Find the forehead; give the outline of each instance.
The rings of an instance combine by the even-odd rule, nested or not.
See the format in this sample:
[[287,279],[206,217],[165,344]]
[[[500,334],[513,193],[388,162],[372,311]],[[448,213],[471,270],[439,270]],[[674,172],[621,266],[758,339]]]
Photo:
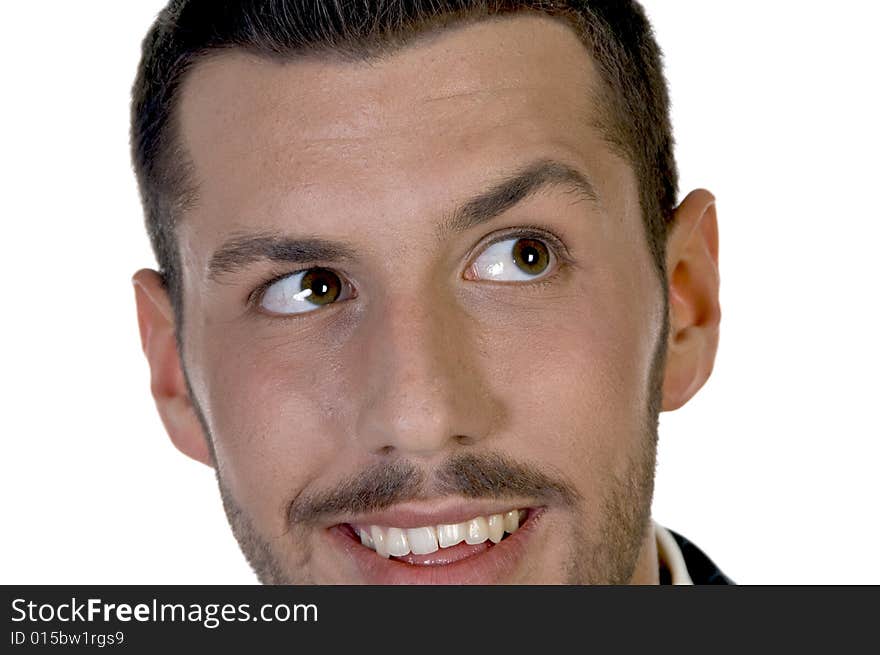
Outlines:
[[[600,168],[608,153],[595,127],[597,117],[593,99],[599,81],[589,54],[572,29],[561,20],[538,15],[519,15],[480,21],[432,35],[377,61],[347,63],[321,55],[280,63],[237,50],[225,51],[196,65],[183,85],[179,118],[183,143],[194,164],[201,213],[211,217],[212,229],[246,229],[256,217],[272,221],[296,211],[299,227],[316,231],[332,216],[350,216],[353,206],[366,221],[380,216],[437,213],[438,204],[451,203],[493,172],[515,166],[535,155],[583,162],[590,168]],[[283,221],[263,228],[284,228]]]

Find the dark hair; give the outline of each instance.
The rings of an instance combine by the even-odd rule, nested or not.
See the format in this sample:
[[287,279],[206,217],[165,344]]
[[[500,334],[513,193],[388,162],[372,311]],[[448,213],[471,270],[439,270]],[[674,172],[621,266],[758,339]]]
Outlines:
[[642,7],[634,0],[171,0],[158,16],[142,44],[142,57],[132,91],[131,124],[131,147],[148,233],[179,324],[182,319],[181,274],[174,228],[182,213],[197,200],[192,164],[179,137],[176,117],[177,97],[186,73],[203,57],[224,49],[240,48],[267,58],[289,60],[303,54],[322,52],[354,61],[389,54],[437,28],[515,12],[539,12],[565,20],[576,32],[592,55],[604,85],[599,97],[602,135],[630,164],[638,179],[640,203],[649,246],[658,274],[665,280],[665,242],[675,204],[678,184],[669,113],[668,93],[662,69],[662,56]]

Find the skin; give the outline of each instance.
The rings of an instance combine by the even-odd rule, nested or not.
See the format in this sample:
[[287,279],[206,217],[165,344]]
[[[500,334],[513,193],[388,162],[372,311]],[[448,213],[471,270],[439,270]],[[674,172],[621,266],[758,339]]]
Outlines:
[[[650,412],[652,393],[662,394],[663,411],[683,406],[710,376],[718,342],[718,240],[714,198],[707,190],[694,191],[679,205],[667,245],[668,280],[659,280],[649,254],[632,167],[602,139],[590,93],[600,82],[588,54],[569,27],[546,17],[518,16],[448,30],[369,65],[312,59],[277,65],[234,50],[198,64],[184,84],[180,115],[182,136],[199,180],[199,201],[178,227],[184,285],[181,363],[175,340],[175,315],[157,272],[143,269],[134,276],[140,330],[158,410],[175,446],[190,457],[216,468],[224,503],[243,550],[263,582],[362,582],[360,571],[338,550],[327,545],[327,530],[346,515],[290,522],[290,505],[346,488],[343,483],[398,464],[421,474],[424,485],[396,499],[426,510],[457,499],[436,484],[438,470],[465,453],[479,462],[494,455],[544,474],[575,492],[570,504],[504,492],[520,506],[547,506],[519,559],[497,582],[605,582],[658,583],[658,560],[650,515],[657,420]],[[232,236],[255,231],[346,240],[358,250],[354,261],[314,263],[344,273],[357,296],[287,318],[271,316],[246,303],[249,294],[271,277],[308,268],[264,261],[214,280],[209,271],[210,256]],[[589,177],[599,198],[595,204],[557,186],[547,188],[487,223],[437,242],[437,225],[451,209],[518,167],[543,157],[565,162]],[[552,270],[528,283],[467,279],[468,268],[494,235],[521,225],[539,226],[559,235],[572,260],[546,285]],[[666,351],[662,388],[651,388],[651,368]],[[669,285],[669,338],[663,341],[663,284]]]

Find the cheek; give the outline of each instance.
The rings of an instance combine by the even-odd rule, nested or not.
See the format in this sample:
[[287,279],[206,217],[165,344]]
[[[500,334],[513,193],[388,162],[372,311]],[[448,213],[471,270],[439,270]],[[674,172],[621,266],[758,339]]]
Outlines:
[[290,338],[262,339],[251,333],[244,334],[229,331],[215,337],[213,346],[202,361],[211,362],[212,369],[205,372],[211,428],[223,477],[239,504],[245,506],[258,525],[272,525],[284,522],[287,502],[322,473],[330,470],[335,449],[332,368],[316,365],[327,358],[312,350],[305,350]]
[[569,303],[559,303],[552,319],[546,318],[528,328],[522,327],[509,334],[504,346],[495,351],[494,360],[522,363],[511,367],[508,374],[497,378],[504,387],[497,392],[506,398],[510,413],[510,445],[524,461],[543,462],[563,472],[579,485],[596,485],[595,489],[582,489],[586,495],[596,494],[604,472],[624,470],[634,450],[643,445],[648,396],[647,387],[653,341],[648,321],[642,320],[638,300],[621,302],[626,284],[617,279],[599,280],[571,295]]

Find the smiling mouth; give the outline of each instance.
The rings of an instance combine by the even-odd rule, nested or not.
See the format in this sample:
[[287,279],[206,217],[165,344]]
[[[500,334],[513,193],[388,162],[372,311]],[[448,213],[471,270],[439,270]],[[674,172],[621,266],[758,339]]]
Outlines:
[[374,525],[345,524],[341,526],[352,539],[359,539],[361,544],[383,558],[396,560],[410,564],[425,566],[449,564],[484,552],[516,532],[529,518],[529,509],[512,509],[502,513],[476,516],[459,523],[432,525],[410,528]]

